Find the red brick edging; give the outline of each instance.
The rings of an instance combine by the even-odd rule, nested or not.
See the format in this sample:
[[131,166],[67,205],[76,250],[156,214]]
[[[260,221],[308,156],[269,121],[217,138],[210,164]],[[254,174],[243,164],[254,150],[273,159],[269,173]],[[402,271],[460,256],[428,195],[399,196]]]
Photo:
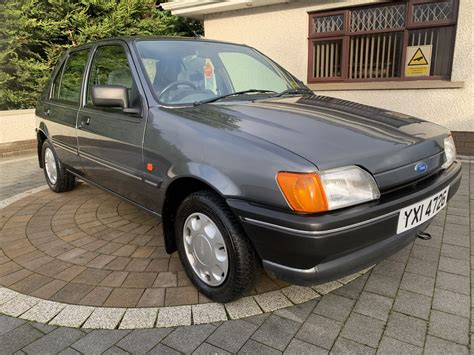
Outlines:
[[5,158],[15,157],[27,155],[31,155],[36,154],[37,150],[37,143],[35,139],[30,140],[26,140],[14,142],[2,143],[0,145],[0,159]]

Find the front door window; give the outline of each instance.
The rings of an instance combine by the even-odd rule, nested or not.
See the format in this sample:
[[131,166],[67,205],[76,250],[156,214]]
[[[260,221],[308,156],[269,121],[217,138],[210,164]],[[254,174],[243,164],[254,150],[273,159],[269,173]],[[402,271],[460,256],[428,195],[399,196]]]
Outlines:
[[[128,90],[130,106],[135,108],[138,104],[138,91],[133,79],[131,70],[129,66],[127,55],[123,47],[119,45],[106,45],[98,48],[95,53],[91,66],[88,83],[87,98],[87,105],[92,107],[91,89],[93,85],[118,85],[125,86]],[[106,108],[108,109],[119,110],[119,108]]]

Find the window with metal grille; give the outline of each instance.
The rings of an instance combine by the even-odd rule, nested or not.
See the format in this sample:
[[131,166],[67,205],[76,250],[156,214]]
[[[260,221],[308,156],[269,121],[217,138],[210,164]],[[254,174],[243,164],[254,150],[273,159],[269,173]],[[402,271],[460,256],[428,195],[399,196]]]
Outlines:
[[[357,7],[329,12],[309,14],[309,55],[308,82],[405,80],[436,79],[450,79],[455,37],[458,0],[406,0],[372,6]],[[425,65],[424,70],[411,72],[407,70],[415,57],[407,58],[416,52],[416,59]],[[423,55],[421,60],[418,49],[422,51]]]

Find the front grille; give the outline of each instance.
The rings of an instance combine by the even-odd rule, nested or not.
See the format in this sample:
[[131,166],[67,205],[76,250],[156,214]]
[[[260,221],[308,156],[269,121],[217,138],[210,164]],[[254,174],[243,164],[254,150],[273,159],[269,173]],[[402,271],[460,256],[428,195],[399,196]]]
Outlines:
[[443,170],[439,168],[427,175],[416,179],[405,182],[402,184],[391,187],[386,189],[382,189],[380,192],[382,197],[387,197],[395,193],[408,193],[411,191],[417,190],[425,187],[431,184],[433,180],[434,180],[441,174]]

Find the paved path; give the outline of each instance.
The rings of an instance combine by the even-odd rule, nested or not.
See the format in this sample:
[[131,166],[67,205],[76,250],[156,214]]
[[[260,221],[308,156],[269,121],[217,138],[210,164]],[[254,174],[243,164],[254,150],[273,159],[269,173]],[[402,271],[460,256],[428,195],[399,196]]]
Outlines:
[[[82,182],[71,192],[56,195],[48,189],[30,195],[4,208],[3,214],[9,218],[0,224],[0,247],[10,260],[0,265],[0,285],[16,291],[45,299],[61,302],[93,306],[118,307],[156,307],[186,305],[210,302],[205,297],[197,292],[186,275],[177,254],[167,255],[161,224],[153,216],[114,196]],[[288,285],[262,275],[252,294],[277,290]]]
[[[371,272],[326,295],[308,302],[273,312],[238,320],[183,327],[132,330],[90,330],[51,326],[0,315],[0,353],[10,354],[20,350],[26,353],[143,353],[147,352],[166,353],[282,353],[369,353],[467,353],[472,336],[471,239],[474,222],[474,164],[464,164],[464,178],[459,192],[442,214],[436,217],[429,229],[434,238],[430,241],[416,240],[414,244],[376,266]],[[0,163],[0,196],[11,197],[9,191],[12,185],[22,186],[21,176],[28,176],[28,189],[41,184],[42,175],[35,165],[17,162]],[[24,174],[15,176],[19,167]],[[23,191],[19,187],[16,193]]]
[[31,157],[27,157],[18,159],[0,159],[0,201],[4,200],[28,190],[38,187],[46,185],[43,172],[39,167],[37,158],[35,156]]

